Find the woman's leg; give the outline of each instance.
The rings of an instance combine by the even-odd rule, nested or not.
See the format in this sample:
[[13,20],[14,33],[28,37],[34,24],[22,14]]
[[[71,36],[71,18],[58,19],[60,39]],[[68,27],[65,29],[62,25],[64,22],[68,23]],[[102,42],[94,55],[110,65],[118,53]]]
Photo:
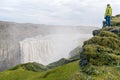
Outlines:
[[111,19],[109,15],[108,18],[108,26],[110,26],[111,25],[110,20]]
[[109,20],[107,15],[106,18],[106,26],[110,25],[109,24],[109,21],[107,20]]

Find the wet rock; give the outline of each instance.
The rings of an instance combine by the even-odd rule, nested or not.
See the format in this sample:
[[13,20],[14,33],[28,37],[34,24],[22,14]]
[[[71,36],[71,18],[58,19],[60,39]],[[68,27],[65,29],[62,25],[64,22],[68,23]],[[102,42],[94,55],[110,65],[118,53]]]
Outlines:
[[88,64],[88,60],[83,58],[83,50],[82,48],[80,55],[80,60],[79,65],[82,67],[86,66]]
[[116,34],[120,33],[119,32],[119,29],[118,28],[114,28],[109,31],[112,32]]
[[95,36],[99,34],[99,30],[95,30],[92,32],[93,36]]

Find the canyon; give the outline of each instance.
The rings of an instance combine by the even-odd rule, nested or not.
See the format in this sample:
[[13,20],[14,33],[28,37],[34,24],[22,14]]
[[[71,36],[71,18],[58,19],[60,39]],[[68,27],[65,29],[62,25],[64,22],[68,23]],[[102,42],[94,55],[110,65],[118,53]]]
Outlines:
[[78,46],[82,46],[83,42],[91,37],[92,37],[91,32],[96,29],[97,29],[96,27],[78,26],[72,26],[54,25],[35,24],[27,23],[19,23],[3,21],[0,21],[0,71],[2,71],[5,69],[11,68],[12,67],[18,64],[22,63],[33,62],[37,62],[46,65],[60,59],[61,58],[67,58],[70,56],[69,53],[71,51]]

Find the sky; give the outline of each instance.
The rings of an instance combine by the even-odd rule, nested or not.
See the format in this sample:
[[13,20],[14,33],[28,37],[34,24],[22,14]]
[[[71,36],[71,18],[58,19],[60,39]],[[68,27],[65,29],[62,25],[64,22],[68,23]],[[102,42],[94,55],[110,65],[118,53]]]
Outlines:
[[22,23],[33,23],[42,24],[59,25],[76,25],[93,26],[100,27],[102,26],[102,22],[104,19],[104,15],[106,7],[106,6],[108,3],[112,5],[111,6],[113,10],[113,15],[120,14],[120,0],[0,0],[0,21],[10,21]]

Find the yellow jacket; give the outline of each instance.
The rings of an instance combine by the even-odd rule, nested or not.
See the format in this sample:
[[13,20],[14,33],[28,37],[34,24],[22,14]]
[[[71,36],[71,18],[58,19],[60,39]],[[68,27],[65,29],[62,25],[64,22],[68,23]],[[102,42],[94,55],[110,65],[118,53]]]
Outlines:
[[112,8],[109,6],[108,5],[106,9],[105,16],[104,17],[108,16],[112,16]]

